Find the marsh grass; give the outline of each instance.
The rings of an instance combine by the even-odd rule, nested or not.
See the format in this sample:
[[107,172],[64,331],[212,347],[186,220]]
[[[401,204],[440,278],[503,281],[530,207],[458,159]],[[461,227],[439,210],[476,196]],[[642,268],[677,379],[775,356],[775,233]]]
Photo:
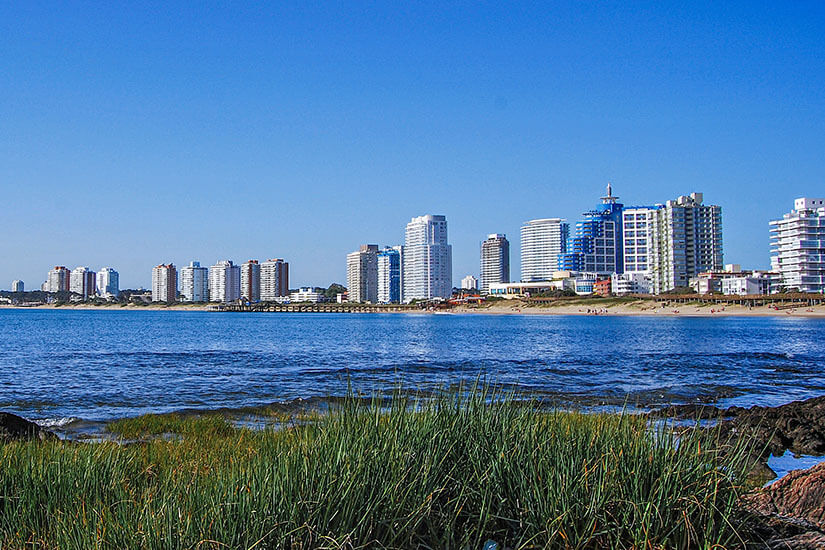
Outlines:
[[736,506],[744,469],[745,448],[716,453],[713,436],[697,431],[677,437],[663,424],[653,429],[638,416],[549,412],[490,390],[478,389],[419,402],[403,397],[368,404],[352,399],[312,421],[277,430],[252,431],[234,428],[219,417],[142,417],[114,424],[113,431],[126,437],[177,432],[181,439],[156,438],[140,444],[15,443],[0,448],[0,544],[1,548],[411,548],[480,549],[488,539],[508,548],[732,548],[742,543],[742,517]]

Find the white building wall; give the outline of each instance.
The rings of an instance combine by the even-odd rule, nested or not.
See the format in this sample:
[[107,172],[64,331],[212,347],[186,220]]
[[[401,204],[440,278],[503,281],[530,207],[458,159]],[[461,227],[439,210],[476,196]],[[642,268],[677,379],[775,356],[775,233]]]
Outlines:
[[561,218],[547,218],[527,221],[521,228],[521,281],[526,282],[551,280],[554,272],[558,271],[558,256],[565,251],[566,241],[570,226]]
[[448,243],[446,218],[442,215],[427,215],[413,218],[407,225],[405,233],[405,242],[403,260],[403,295],[405,303],[417,299],[428,299],[436,297],[450,298],[452,291],[452,248]]
[[821,293],[825,292],[825,199],[803,197],[795,200],[793,211],[784,215],[782,219],[770,221],[772,256],[771,260],[772,270],[779,273],[779,285],[781,289],[796,290],[802,292]]
[[209,301],[208,283],[208,269],[200,266],[199,262],[193,261],[187,266],[180,269],[180,287],[181,297],[183,301],[192,302],[205,302]]
[[240,267],[233,264],[233,262],[228,260],[224,260],[218,262],[209,268],[209,299],[213,302],[222,302],[229,303],[234,302],[240,299]]

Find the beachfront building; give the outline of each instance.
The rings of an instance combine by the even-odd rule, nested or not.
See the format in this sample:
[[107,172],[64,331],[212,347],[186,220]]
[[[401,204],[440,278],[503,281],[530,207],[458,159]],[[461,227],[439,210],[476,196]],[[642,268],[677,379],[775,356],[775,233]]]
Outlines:
[[83,266],[79,266],[70,272],[70,277],[69,290],[73,293],[80,295],[84,301],[96,294],[96,273],[92,271],[87,267]]
[[208,283],[208,269],[201,266],[198,261],[191,261],[189,265],[180,269],[180,292],[182,301],[191,302],[205,302],[209,301]]
[[606,196],[601,197],[601,203],[591,210],[583,213],[584,219],[576,223],[574,233],[568,238],[565,252],[559,256],[557,269],[562,270],[591,272],[606,275],[623,272],[622,225],[622,212],[623,206],[612,193],[612,186],[608,183]]
[[650,206],[628,207],[623,210],[623,248],[624,272],[643,275],[650,280],[650,292],[655,294],[688,287],[691,281],[701,273],[721,272],[723,261],[721,207],[713,205],[704,205],[702,193],[693,193],[688,196],[681,196],[664,204]]
[[347,285],[350,302],[367,302],[374,303],[378,301],[378,269],[377,265],[378,245],[365,244],[360,246],[359,250],[347,254]]
[[299,303],[303,302],[318,303],[323,301],[324,295],[321,293],[310,287],[302,287],[295,291],[289,294],[289,301],[293,303]]
[[177,301],[177,271],[174,264],[161,264],[153,268],[152,275],[152,291],[151,296],[153,302],[160,302],[173,303]]
[[467,275],[467,276],[461,279],[461,289],[468,290],[478,290],[478,279],[471,275]]
[[504,234],[491,234],[481,243],[480,262],[481,293],[485,294],[489,293],[489,285],[495,283],[505,283],[510,281],[510,261],[509,242]]
[[[408,302],[418,299],[429,299],[439,297],[448,299],[452,292],[452,247],[448,243],[446,218],[442,215],[426,215],[412,218],[406,227],[404,252],[402,260],[403,301]],[[352,301],[352,289],[350,289],[350,298]]]
[[246,301],[252,303],[259,302],[261,293],[261,282],[260,278],[261,270],[258,260],[249,260],[240,266],[241,288],[241,298]]
[[230,303],[238,301],[241,297],[240,274],[240,267],[235,265],[229,260],[221,260],[209,268],[209,300],[212,302],[219,302]]
[[703,272],[721,270],[723,266],[722,229],[721,207],[714,205],[703,205],[703,193],[692,193],[688,196],[681,196],[655,209],[654,225],[648,231],[649,252],[648,257],[653,293],[658,294],[680,288],[688,287],[691,278]]
[[14,280],[11,285],[11,292],[17,293],[21,293],[24,292],[24,282],[20,280]]
[[566,251],[566,243],[569,232],[569,225],[562,218],[547,218],[543,219],[536,219],[525,222],[520,231],[521,255],[521,282],[546,281],[551,279],[554,272],[558,271],[558,257]]
[[631,294],[649,294],[651,285],[650,278],[644,273],[627,272],[620,274],[614,274],[611,278],[611,291],[613,295],[619,296],[623,296]]
[[47,291],[52,293],[69,291],[70,281],[70,271],[64,266],[56,266],[47,274]]
[[110,267],[104,267],[97,272],[96,279],[97,292],[101,297],[110,298],[117,298],[119,294],[119,275],[117,271]]
[[267,302],[271,302],[276,301],[289,295],[289,264],[282,259],[269,259],[261,264],[260,277],[260,300]]
[[379,303],[400,303],[403,299],[403,246],[397,246],[393,247],[387,247],[377,253],[377,299]]
[[771,260],[772,270],[779,273],[779,285],[781,289],[815,293],[825,293],[825,199],[801,197],[794,200],[794,210],[786,214],[780,219],[770,221],[771,241]]

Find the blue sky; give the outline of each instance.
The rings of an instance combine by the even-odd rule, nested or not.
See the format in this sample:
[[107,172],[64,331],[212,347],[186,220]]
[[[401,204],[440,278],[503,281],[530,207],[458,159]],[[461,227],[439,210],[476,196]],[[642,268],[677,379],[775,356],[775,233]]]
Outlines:
[[518,232],[523,220],[561,216],[574,221],[597,200],[609,180],[625,204],[650,204],[698,190],[723,209],[725,261],[756,268],[769,266],[768,220],[790,209],[795,196],[825,196],[825,40],[824,3],[584,3],[312,3],[272,6],[265,3],[153,4],[7,2],[0,5],[0,230],[0,289],[18,277],[37,288],[52,265],[116,267],[123,287],[149,286],[152,267],[157,263],[283,257],[291,263],[291,286],[345,282],[345,255],[362,243],[400,244],[408,218],[426,213],[446,214],[454,256],[454,281],[478,270],[478,243],[489,233],[504,232],[511,240],[513,278],[519,277]]

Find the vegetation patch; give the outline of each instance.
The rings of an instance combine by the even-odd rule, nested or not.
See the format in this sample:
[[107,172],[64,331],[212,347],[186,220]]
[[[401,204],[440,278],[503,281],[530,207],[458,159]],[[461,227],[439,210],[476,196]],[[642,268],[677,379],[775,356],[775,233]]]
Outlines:
[[351,399],[310,423],[296,423],[286,429],[256,431],[234,428],[222,417],[146,416],[114,423],[110,430],[125,437],[174,432],[184,437],[175,439],[152,438],[141,444],[11,443],[0,448],[0,548],[18,548],[480,548],[490,539],[503,548],[701,548],[738,546],[747,538],[746,518],[736,504],[744,488],[745,448],[718,452],[714,433],[694,430],[678,437],[662,423],[653,428],[642,416],[553,412],[490,391],[479,390],[418,402],[399,395],[390,402]]

